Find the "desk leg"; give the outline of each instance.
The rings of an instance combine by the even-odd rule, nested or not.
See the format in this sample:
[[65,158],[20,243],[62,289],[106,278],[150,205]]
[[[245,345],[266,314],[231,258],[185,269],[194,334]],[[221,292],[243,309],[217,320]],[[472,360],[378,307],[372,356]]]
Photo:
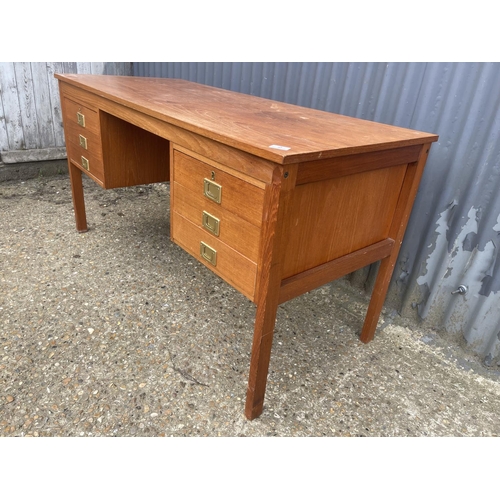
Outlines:
[[69,161],[68,162],[70,179],[71,183],[72,194],[76,225],[77,232],[87,232],[87,226],[82,179],[82,173],[80,169],[76,167]]
[[277,297],[270,297],[257,307],[249,377],[245,413],[246,417],[251,420],[257,417],[262,413],[268,373],[278,302]]
[[362,342],[367,343],[373,340],[377,325],[389,286],[395,263],[397,256],[397,251],[382,260],[379,269],[364,323],[360,338]]
[[283,225],[283,221],[287,206],[295,183],[297,170],[295,166],[288,166],[285,173],[283,167],[276,168],[273,175],[273,181],[266,191],[266,198],[265,203],[268,213],[264,231],[262,236],[264,244],[257,296],[257,305],[248,386],[245,410],[245,415],[250,421],[262,414],[276,317],[279,301],[281,282],[281,268],[282,256],[285,246],[282,242],[286,241]]
[[262,413],[267,380],[276,315],[279,301],[279,294],[281,282],[281,275],[279,263],[279,240],[276,235],[279,208],[280,188],[279,178],[268,190],[266,204],[270,209],[270,215],[263,236],[264,246],[258,293],[257,307],[255,321],[245,412],[245,416],[251,421]]
[[417,192],[420,181],[429,152],[430,144],[423,144],[418,162],[408,164],[405,176],[389,233],[389,237],[395,242],[390,255],[382,260],[375,283],[361,335],[360,340],[365,343],[369,342],[373,339],[379,318],[385,299],[407,225]]

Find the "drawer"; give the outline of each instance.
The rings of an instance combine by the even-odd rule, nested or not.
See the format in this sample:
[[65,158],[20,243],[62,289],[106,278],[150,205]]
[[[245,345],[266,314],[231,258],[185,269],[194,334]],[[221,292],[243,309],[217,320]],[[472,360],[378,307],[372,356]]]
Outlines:
[[73,123],[83,130],[84,129],[98,136],[100,135],[100,131],[98,113],[95,111],[65,97],[64,100],[64,123]]
[[214,235],[224,243],[230,246],[254,262],[257,262],[260,238],[260,228],[243,219],[219,205],[208,201],[198,193],[195,193],[184,186],[175,182],[172,191],[175,197],[174,210],[207,233]]
[[91,153],[80,148],[72,143],[66,143],[68,158],[83,170],[89,173],[102,183],[104,179],[103,166],[102,159],[100,159]]
[[[174,211],[172,215],[172,240],[186,251],[251,300],[254,300],[257,269],[257,265],[216,237],[208,233]],[[206,245],[202,251],[202,244]],[[205,252],[205,257],[201,255]]]
[[219,207],[258,227],[261,226],[263,212],[264,190],[235,176],[174,149],[173,158],[173,181],[185,187],[205,202],[208,211]]

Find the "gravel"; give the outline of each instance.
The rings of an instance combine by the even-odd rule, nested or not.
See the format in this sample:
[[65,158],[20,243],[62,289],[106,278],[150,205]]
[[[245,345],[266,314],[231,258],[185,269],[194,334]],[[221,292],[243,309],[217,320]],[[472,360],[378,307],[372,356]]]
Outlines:
[[279,309],[264,410],[260,418],[248,422],[243,414],[253,329],[255,306],[169,240],[169,184],[104,191],[86,177],[84,181],[89,231],[80,235],[75,229],[69,181],[65,174],[52,177],[0,182],[0,436],[134,436],[141,437],[178,436],[499,436],[500,390],[498,371],[481,366],[470,354],[441,340],[439,333],[408,322],[387,310],[381,318],[375,340],[366,346],[357,339],[369,297],[342,279],[281,305]]

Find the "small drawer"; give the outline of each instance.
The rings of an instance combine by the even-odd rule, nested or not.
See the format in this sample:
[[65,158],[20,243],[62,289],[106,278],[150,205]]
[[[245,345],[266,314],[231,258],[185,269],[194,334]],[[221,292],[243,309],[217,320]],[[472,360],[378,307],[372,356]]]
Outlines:
[[207,204],[206,208],[210,213],[211,207],[220,207],[236,215],[240,218],[260,228],[262,221],[264,194],[264,190],[248,182],[225,171],[203,162],[180,151],[174,150],[173,161],[173,181],[185,187],[197,196],[201,197]]
[[172,240],[177,244],[227,282],[233,286],[251,300],[254,300],[257,269],[257,265],[212,235],[195,225],[174,211],[172,215]]
[[98,135],[100,130],[98,116],[97,112],[70,99],[66,97],[64,99],[64,123],[70,122],[78,126],[81,130],[85,130]]

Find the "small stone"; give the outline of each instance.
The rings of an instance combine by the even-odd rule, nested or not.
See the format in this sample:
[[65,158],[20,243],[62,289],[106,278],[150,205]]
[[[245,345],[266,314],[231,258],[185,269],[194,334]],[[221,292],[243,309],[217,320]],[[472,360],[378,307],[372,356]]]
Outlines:
[[7,403],[9,403],[13,402],[15,398],[11,395],[7,395],[6,398]]

